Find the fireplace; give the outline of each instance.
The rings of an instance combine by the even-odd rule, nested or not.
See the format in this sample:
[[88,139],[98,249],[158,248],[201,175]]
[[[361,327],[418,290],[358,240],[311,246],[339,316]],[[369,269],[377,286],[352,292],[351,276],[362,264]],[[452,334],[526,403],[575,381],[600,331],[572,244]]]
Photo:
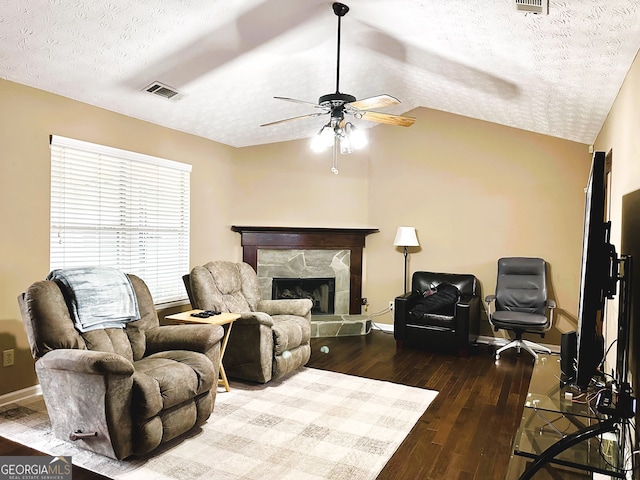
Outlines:
[[313,305],[311,313],[315,315],[333,314],[335,311],[335,278],[272,278],[272,299],[302,299],[307,298],[313,301]]
[[[366,236],[379,231],[374,228],[342,228],[296,227],[234,226],[230,228],[240,234],[244,261],[251,265],[258,273],[262,298],[270,298],[272,293],[272,278],[321,278],[336,277],[335,294],[335,314],[360,314],[362,306],[362,280],[363,252]],[[327,261],[319,262],[322,256],[326,257]]]

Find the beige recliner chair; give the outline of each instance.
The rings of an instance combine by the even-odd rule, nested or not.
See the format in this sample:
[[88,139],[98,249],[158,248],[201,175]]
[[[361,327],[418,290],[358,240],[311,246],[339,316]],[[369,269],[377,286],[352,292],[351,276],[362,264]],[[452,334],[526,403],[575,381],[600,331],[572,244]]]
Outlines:
[[261,300],[256,272],[248,263],[235,263],[227,261],[214,261],[201,266],[194,267],[189,275],[183,277],[192,306],[197,309],[237,313],[242,316],[233,323],[223,361],[226,374],[231,377],[263,383],[283,376],[295,370],[309,361],[311,352],[310,342],[312,301],[308,299]]
[[18,298],[38,377],[55,436],[62,439],[75,441],[77,446],[112,458],[123,459],[133,454],[141,455],[205,422],[213,410],[219,372],[220,343],[223,335],[223,327],[211,325],[160,326],[151,295],[145,283],[139,277],[128,275],[139,310],[139,320],[132,321],[122,328],[101,328],[81,333],[70,314],[68,294],[58,281],[47,280],[34,283]]

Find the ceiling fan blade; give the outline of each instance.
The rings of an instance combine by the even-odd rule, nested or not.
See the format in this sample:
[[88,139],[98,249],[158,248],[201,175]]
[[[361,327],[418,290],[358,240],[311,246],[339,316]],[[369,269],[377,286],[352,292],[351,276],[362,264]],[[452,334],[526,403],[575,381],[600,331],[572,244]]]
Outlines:
[[378,108],[396,105],[400,103],[398,99],[392,96],[386,94],[382,94],[348,103],[347,105],[361,110],[368,110],[374,108]]
[[305,118],[315,117],[326,114],[328,112],[316,112],[318,113],[314,113],[293,117],[276,121],[263,124],[260,125],[260,127],[270,126],[287,122],[292,121],[293,121]]
[[301,104],[310,105],[319,108],[324,108],[316,103],[307,101],[305,101],[286,97],[274,96],[275,99],[287,101]]
[[408,127],[414,124],[416,118],[404,116],[371,111],[367,111],[362,113],[362,117],[366,120],[393,125],[399,126],[403,126]]

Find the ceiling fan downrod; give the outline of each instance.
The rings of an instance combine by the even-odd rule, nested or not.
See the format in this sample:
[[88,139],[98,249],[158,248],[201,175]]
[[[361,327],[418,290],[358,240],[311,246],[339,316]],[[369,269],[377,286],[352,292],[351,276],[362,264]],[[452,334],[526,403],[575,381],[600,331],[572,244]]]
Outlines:
[[349,10],[348,6],[338,2],[333,2],[333,10],[338,19],[337,46],[337,57],[336,80],[336,94],[340,93],[339,92],[340,67],[341,39],[341,18],[346,15]]
[[331,109],[331,116],[335,123],[339,123],[344,118],[344,104],[356,101],[356,97],[349,94],[344,94],[339,92],[340,69],[341,37],[341,19],[349,10],[348,6],[336,1],[333,5],[333,10],[338,18],[337,52],[336,75],[336,92],[332,94],[327,94],[320,97],[317,104],[326,106]]

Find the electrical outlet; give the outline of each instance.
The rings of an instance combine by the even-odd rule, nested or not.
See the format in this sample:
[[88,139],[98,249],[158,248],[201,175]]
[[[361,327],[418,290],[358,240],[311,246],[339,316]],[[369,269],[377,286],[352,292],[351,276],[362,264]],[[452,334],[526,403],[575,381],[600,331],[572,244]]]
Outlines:
[[3,351],[2,363],[3,367],[7,367],[15,365],[14,364],[14,349],[9,349]]
[[389,301],[389,310],[392,311],[394,310],[394,301]]

